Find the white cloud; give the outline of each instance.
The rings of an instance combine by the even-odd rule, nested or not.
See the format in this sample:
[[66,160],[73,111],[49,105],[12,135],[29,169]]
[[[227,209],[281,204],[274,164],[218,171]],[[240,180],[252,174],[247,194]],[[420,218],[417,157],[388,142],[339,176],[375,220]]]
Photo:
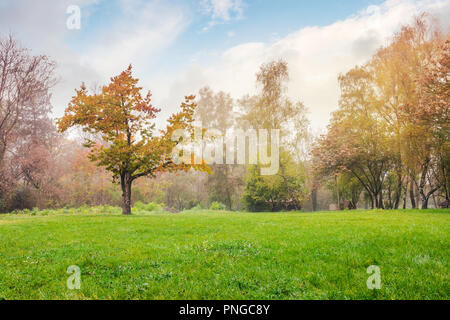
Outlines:
[[211,16],[211,20],[208,26],[203,30],[206,30],[210,27],[217,24],[227,22],[231,20],[240,19],[243,17],[244,6],[244,2],[241,0],[202,0],[201,5],[203,13],[207,14]]
[[309,109],[313,127],[317,129],[324,128],[328,122],[330,113],[337,108],[339,93],[337,78],[339,74],[347,71],[356,65],[366,62],[377,48],[388,43],[400,26],[411,22],[413,17],[421,12],[426,11],[441,18],[441,22],[448,23],[447,19],[450,15],[450,1],[438,0],[412,1],[389,0],[379,6],[371,6],[355,15],[327,26],[304,28],[272,43],[245,43],[227,50],[216,63],[208,67],[198,66],[176,81],[172,86],[167,102],[181,99],[182,95],[196,90],[207,84],[216,90],[223,90],[229,92],[235,97],[255,91],[255,75],[260,64],[271,59],[283,58],[288,62],[290,70],[289,94],[292,98],[302,100]]
[[[27,48],[33,48],[33,53],[45,53],[57,61],[59,82],[53,91],[52,102],[55,116],[61,116],[76,88],[84,81],[89,86],[100,85],[106,82],[110,76],[117,74],[124,69],[131,63],[135,66],[135,70],[140,70],[140,75],[145,82],[145,73],[149,74],[155,55],[160,53],[174,42],[189,22],[180,6],[172,5],[164,1],[154,0],[150,1],[138,0],[120,0],[116,3],[120,10],[120,16],[109,20],[107,25],[101,23],[99,28],[96,22],[98,10],[106,10],[114,4],[108,1],[92,0],[42,0],[38,1],[30,0],[13,1],[5,0],[0,0],[0,35],[12,32]],[[82,22],[80,31],[71,31],[66,28],[67,7],[72,4],[81,6]],[[90,39],[85,39],[83,32],[88,26]],[[83,39],[78,35],[83,34]]]
[[188,24],[188,21],[181,8],[159,1],[154,1],[148,2],[141,0],[120,0],[122,13],[121,20],[99,34],[98,39],[102,39],[97,42],[83,54],[81,60],[84,65],[88,65],[106,77],[119,72],[123,70],[131,63],[142,70],[147,70],[153,56],[167,48],[181,33]]
[[[236,98],[255,91],[255,75],[260,64],[271,59],[283,58],[289,62],[291,79],[289,93],[292,98],[303,100],[310,111],[310,117],[315,128],[323,127],[327,124],[330,112],[336,109],[339,96],[337,75],[368,59],[379,46],[386,44],[401,25],[410,22],[413,16],[422,11],[427,11],[438,16],[449,28],[450,0],[389,0],[379,6],[372,6],[346,19],[327,26],[303,28],[284,37],[276,36],[265,42],[250,42],[233,47],[218,55],[200,50],[197,55],[185,57],[185,71],[178,67],[169,72],[157,66],[165,52],[183,32],[189,23],[189,10],[177,4],[171,4],[164,1],[122,0],[118,2],[123,10],[120,19],[110,21],[110,26],[95,31],[90,39],[81,39],[82,48],[78,48],[71,43],[74,34],[65,27],[66,9],[69,4],[79,4],[82,8],[82,32],[84,24],[97,17],[95,10],[110,2],[97,0],[24,0],[18,1],[0,0],[0,33],[14,32],[25,46],[33,48],[33,52],[45,52],[58,62],[58,70],[61,81],[54,91],[53,103],[56,117],[61,115],[76,88],[82,80],[89,84],[104,84],[108,78],[124,69],[129,63],[133,64],[143,87],[153,89],[155,106],[163,108],[163,117],[176,110],[185,95],[197,92],[203,85],[210,85],[213,89],[228,91]],[[223,22],[230,21],[242,15],[244,2],[232,0],[213,1],[208,0],[206,4],[212,20]],[[158,75],[154,74],[155,69],[160,71]]]
[[67,8],[70,5],[78,5],[82,8],[82,16],[88,17],[90,13],[89,6],[95,5],[100,0],[63,0],[59,1],[47,0],[36,1],[32,0],[11,1],[5,0],[0,0],[0,36],[4,36],[11,32],[26,48],[32,48],[32,54],[44,54],[48,55],[57,62],[57,76],[60,80],[52,92],[52,101],[55,115],[61,115],[74,92],[74,88],[79,87],[83,79],[90,79],[93,81],[99,81],[99,76],[94,69],[80,65],[80,59],[79,54],[67,45],[64,40],[71,31],[66,28]]

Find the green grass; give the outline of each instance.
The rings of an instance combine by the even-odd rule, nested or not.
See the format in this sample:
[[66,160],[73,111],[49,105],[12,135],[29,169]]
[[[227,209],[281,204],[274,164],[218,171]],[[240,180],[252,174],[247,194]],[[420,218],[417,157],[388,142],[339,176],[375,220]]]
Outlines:
[[[110,209],[114,214],[105,214],[109,209],[83,209],[77,210],[71,209],[0,216],[0,298],[9,299],[449,299],[450,210],[408,211],[368,211],[316,213],[263,213],[259,214],[201,211],[178,214],[160,213],[122,217],[119,210]],[[382,290],[369,290],[366,285],[367,276],[366,270],[371,264],[381,267]],[[81,290],[70,290],[66,288],[67,268],[71,265],[78,265],[81,270]]]

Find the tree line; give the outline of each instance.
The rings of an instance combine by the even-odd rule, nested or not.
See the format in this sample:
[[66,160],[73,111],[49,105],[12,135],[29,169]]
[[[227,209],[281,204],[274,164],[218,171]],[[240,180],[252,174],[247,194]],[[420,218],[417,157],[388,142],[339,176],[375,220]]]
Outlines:
[[[235,99],[230,94],[204,87],[195,95],[189,94],[169,120],[164,130],[157,130],[155,124],[160,110],[152,105],[150,92],[145,93],[132,73],[131,66],[98,90],[88,90],[85,84],[76,90],[63,116],[55,121],[51,116],[50,96],[56,81],[55,73],[56,63],[46,56],[35,56],[11,36],[0,39],[0,213],[18,209],[92,205],[122,205],[123,213],[129,214],[134,201],[163,203],[167,210],[178,211],[194,208],[209,208],[210,204],[220,202],[229,210],[272,211],[306,210],[311,211],[327,209],[334,204],[335,209],[354,209],[358,207],[389,208],[428,207],[431,198],[434,206],[448,207],[450,190],[449,107],[449,34],[439,30],[429,17],[421,14],[411,25],[404,26],[394,37],[389,45],[381,48],[365,63],[339,76],[341,92],[338,109],[333,113],[325,134],[316,137],[311,131],[306,108],[301,101],[294,101],[288,97],[289,68],[285,60],[275,60],[262,64],[255,77],[258,93]],[[205,133],[209,130],[258,129],[281,130],[280,167],[277,174],[269,176],[260,175],[260,165],[190,164],[175,164],[170,152],[181,140],[170,139],[176,129],[185,129],[193,134],[195,121],[201,121]],[[72,128],[79,128],[76,135],[64,134]]]
[[[404,26],[394,38],[391,44],[378,50],[368,62],[351,70],[339,77],[341,92],[338,111],[334,112],[327,133],[319,138],[313,152],[316,175],[327,180],[334,176],[337,185],[349,180],[351,206],[355,206],[363,189],[372,207],[393,209],[406,208],[408,196],[412,207],[420,206],[424,209],[428,208],[430,198],[434,197],[435,205],[448,207],[450,191],[450,154],[449,135],[450,131],[449,84],[450,48],[449,35],[441,32],[425,14],[416,19],[412,25]],[[420,204],[416,201],[419,194]]]

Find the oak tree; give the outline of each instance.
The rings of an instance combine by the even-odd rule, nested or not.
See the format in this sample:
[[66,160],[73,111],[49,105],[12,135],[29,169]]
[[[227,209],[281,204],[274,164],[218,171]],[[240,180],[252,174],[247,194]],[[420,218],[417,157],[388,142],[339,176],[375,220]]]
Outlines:
[[207,169],[203,164],[195,165],[188,163],[175,163],[172,158],[172,150],[183,138],[172,139],[173,134],[177,129],[186,130],[193,135],[193,117],[196,105],[194,101],[195,96],[187,96],[181,106],[181,110],[169,118],[167,127],[158,134],[155,129],[154,119],[160,110],[151,105],[151,92],[145,96],[141,95],[142,87],[138,87],[138,79],[132,76],[132,69],[131,65],[118,76],[111,78],[110,84],[102,87],[101,92],[90,94],[84,84],[76,92],[65,112],[64,116],[58,120],[58,126],[61,133],[72,127],[79,126],[86,132],[100,136],[104,143],[100,144],[90,139],[86,140],[85,146],[90,148],[89,158],[113,174],[113,182],[120,183],[123,197],[123,214],[127,215],[131,214],[131,189],[133,181],[144,176],[154,177],[160,172],[195,169]]

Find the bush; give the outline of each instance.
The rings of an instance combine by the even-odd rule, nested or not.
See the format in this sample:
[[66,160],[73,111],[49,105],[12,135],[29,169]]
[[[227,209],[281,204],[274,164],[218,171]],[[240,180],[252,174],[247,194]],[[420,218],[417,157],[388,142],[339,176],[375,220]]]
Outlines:
[[192,212],[197,211],[204,210],[204,209],[201,204],[197,204],[197,205],[189,209],[186,209],[182,211],[184,212]]
[[142,212],[149,212],[162,211],[164,208],[164,204],[159,204],[152,202],[146,204],[142,202],[139,201],[135,203],[132,209],[133,213]]
[[196,206],[190,209],[191,210],[195,211],[202,210],[203,210],[203,208],[201,204],[197,204]]
[[40,212],[39,208],[35,207],[31,210],[31,213],[30,214],[34,216],[35,215],[39,214]]
[[75,215],[92,214],[100,214],[104,215],[105,214],[120,215],[123,210],[119,207],[115,207],[107,205],[101,206],[94,206],[90,207],[85,205],[77,208],[71,208],[67,206],[62,208],[56,209],[49,209],[39,210],[39,208],[35,207],[33,209],[13,210],[10,214],[19,214],[35,216],[60,215],[61,214]]
[[103,213],[107,214],[114,213],[120,214],[122,210],[120,209],[122,208],[108,205],[105,205],[97,207],[99,213]]
[[210,210],[218,211],[222,211],[226,210],[226,206],[223,204],[219,202],[215,201],[213,202],[212,202],[210,206]]
[[34,207],[36,206],[36,199],[35,194],[34,194],[32,189],[27,187],[20,187],[13,195],[9,205],[11,211],[12,210],[21,210],[28,209],[29,211]]

